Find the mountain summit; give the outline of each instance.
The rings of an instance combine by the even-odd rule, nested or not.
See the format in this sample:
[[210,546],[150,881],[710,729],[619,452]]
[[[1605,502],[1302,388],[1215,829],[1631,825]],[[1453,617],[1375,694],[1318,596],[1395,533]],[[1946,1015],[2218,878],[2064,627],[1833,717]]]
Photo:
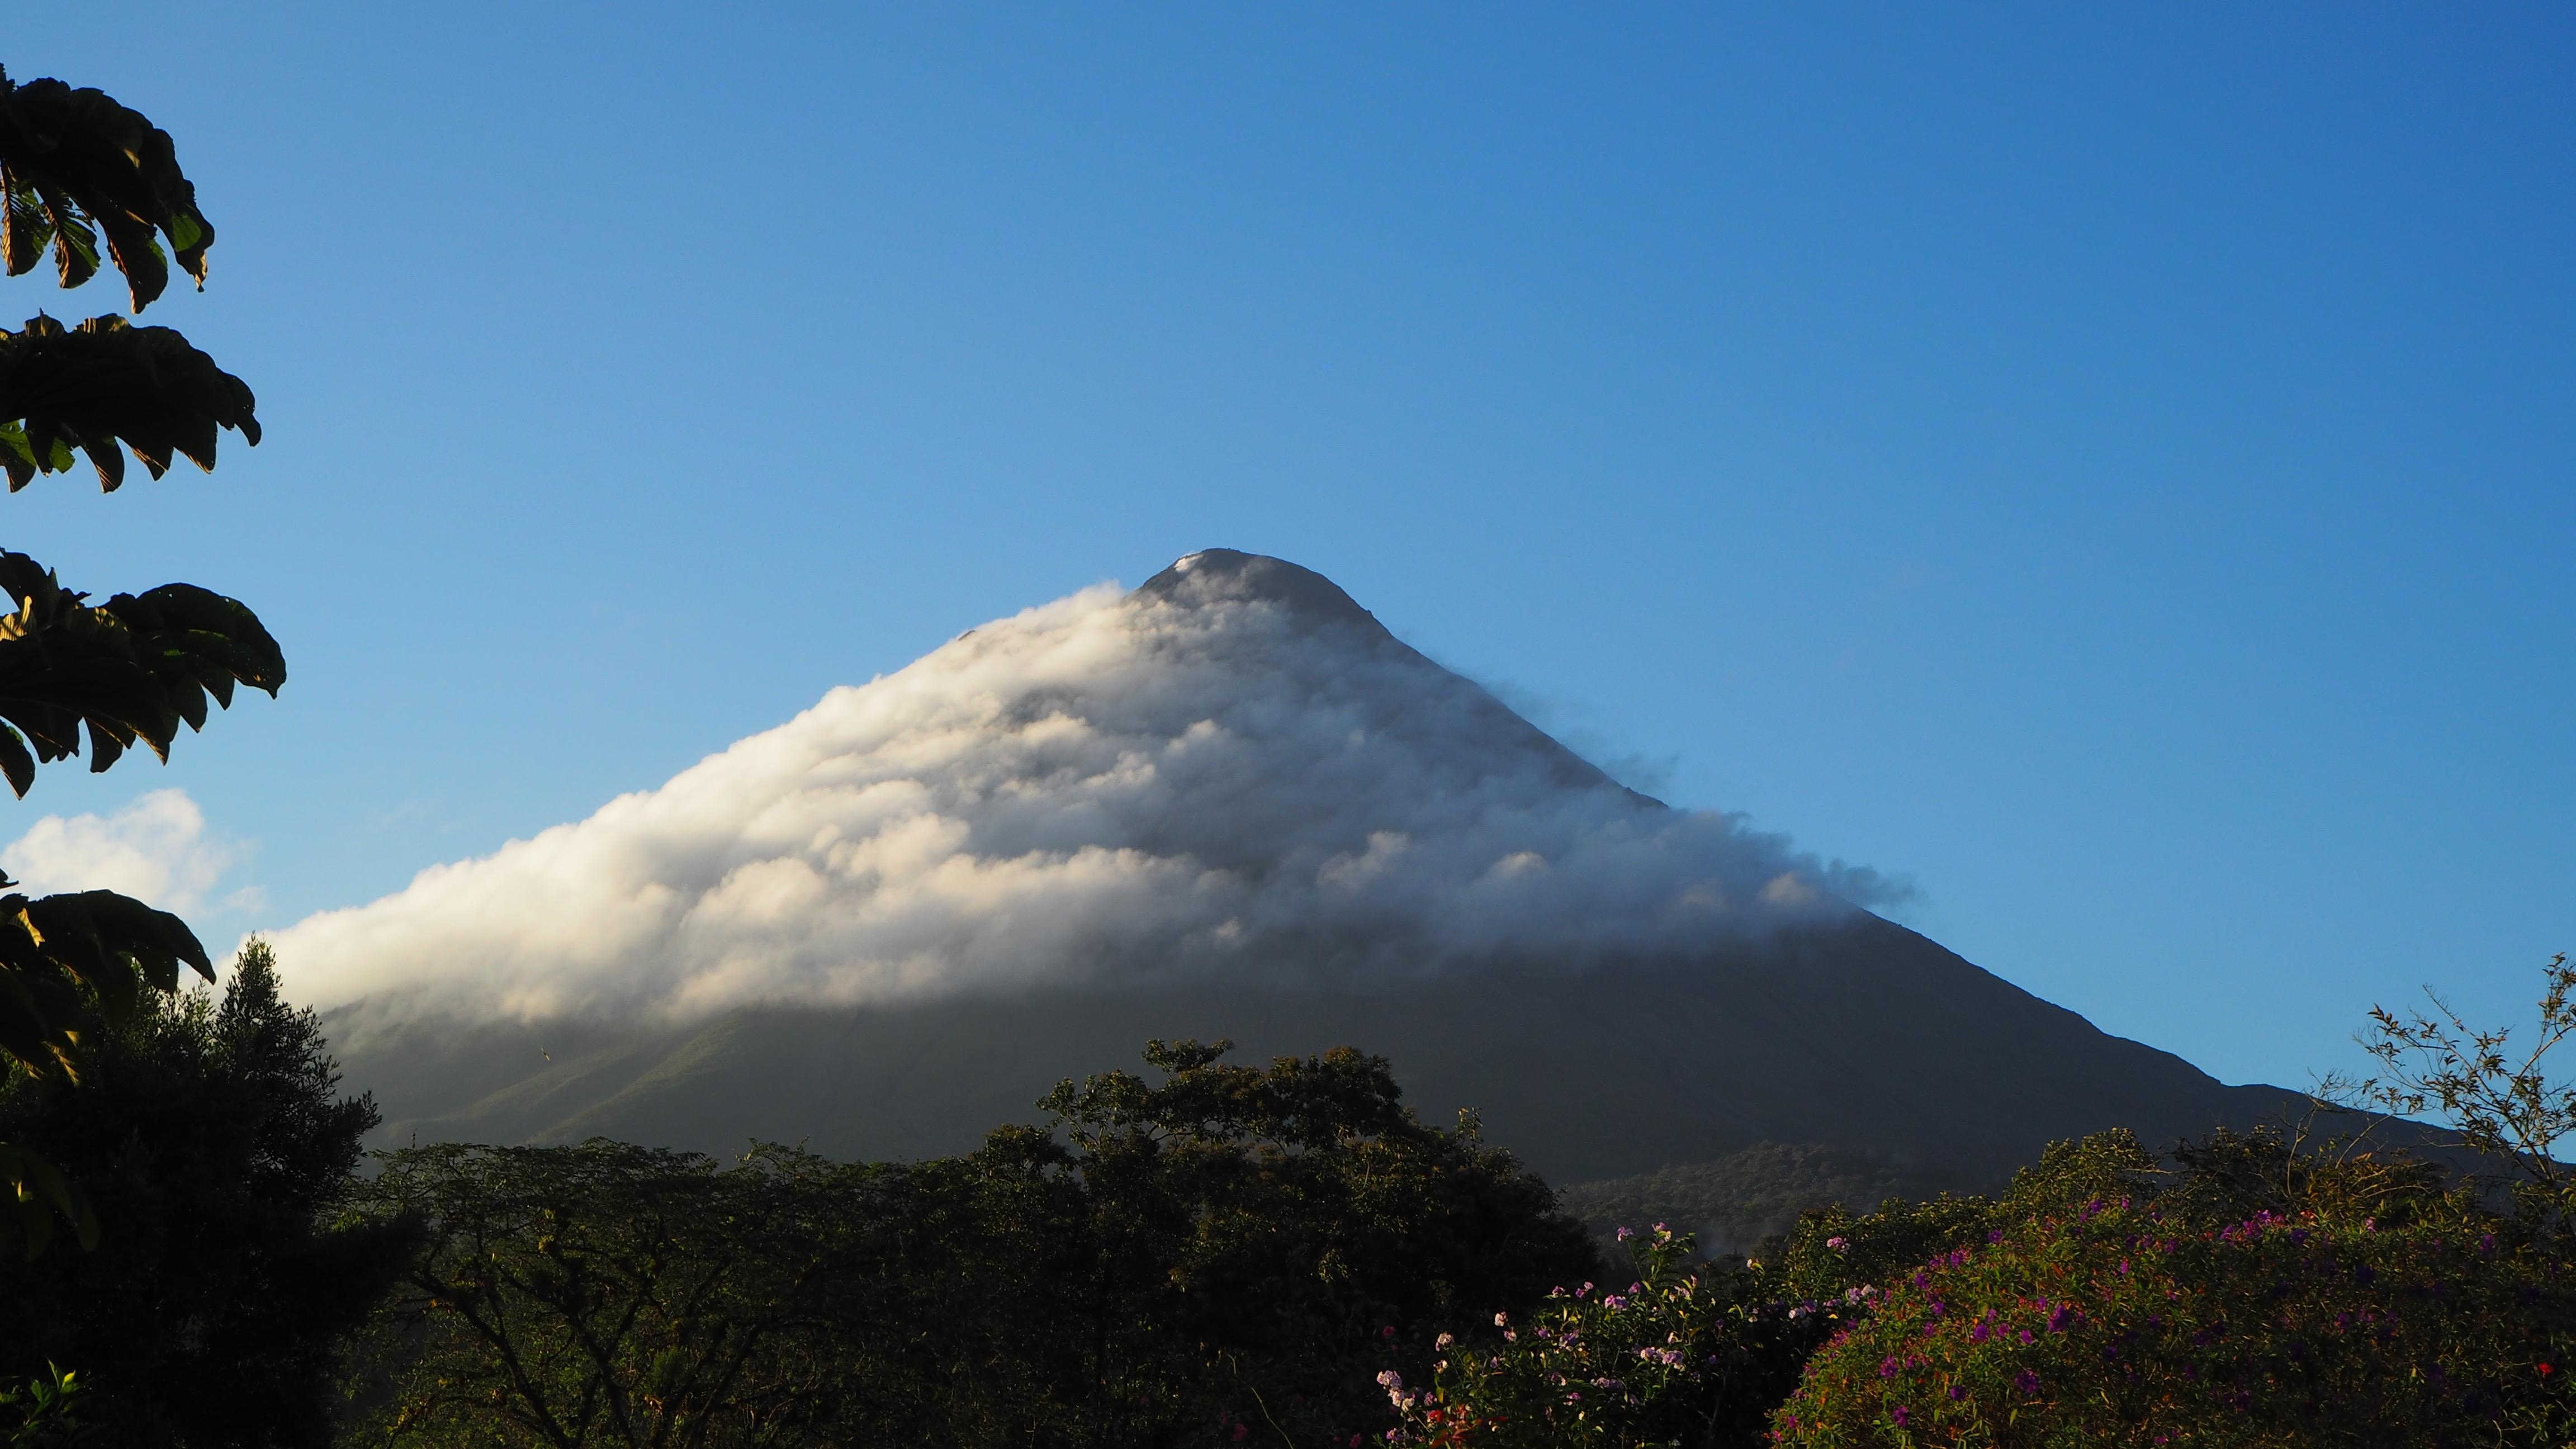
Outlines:
[[809,711],[589,817],[420,876],[395,896],[300,922],[274,942],[291,991],[326,1009],[352,1084],[376,1089],[395,1131],[516,1140],[609,1134],[731,1151],[752,1134],[872,1157],[958,1151],[1061,1078],[1129,1062],[1145,1037],[1231,1036],[1257,1051],[1313,1052],[1344,1043],[1388,1054],[1427,1112],[1482,1107],[1496,1135],[1559,1174],[1631,1172],[1767,1139],[1872,1148],[1974,1172],[2017,1161],[2047,1138],[2114,1124],[2164,1134],[2246,1117],[2253,1103],[2164,1054],[2112,1038],[1866,911],[1875,877],[1818,861],[1721,813],[1672,809],[1626,789],[1473,684],[1407,647],[1330,579],[1277,558],[1214,549],[1184,557],[1130,593],[1099,587],[970,631],[897,673],[833,691]]
[[1211,549],[1184,556],[1137,588],[1131,598],[1138,601],[1162,601],[1190,607],[1221,602],[1255,602],[1281,608],[1298,619],[1316,624],[1342,624],[1393,640],[1376,618],[1323,575],[1284,560],[1227,549]]

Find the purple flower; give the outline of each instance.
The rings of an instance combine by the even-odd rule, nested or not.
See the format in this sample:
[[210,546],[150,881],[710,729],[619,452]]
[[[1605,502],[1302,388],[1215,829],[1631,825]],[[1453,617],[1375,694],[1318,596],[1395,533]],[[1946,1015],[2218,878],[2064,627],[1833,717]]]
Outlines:
[[1626,1241],[1634,1236],[1634,1230],[1625,1226],[1621,1226],[1616,1229],[1615,1235],[1617,1240]]
[[1898,1405],[1891,1412],[1892,1421],[1898,1428],[1905,1428],[1909,1421],[1909,1409],[1903,1405]]
[[2013,1387],[2016,1394],[2025,1398],[2036,1395],[2041,1384],[2038,1375],[2032,1370],[2026,1368],[2018,1372],[2013,1381]]

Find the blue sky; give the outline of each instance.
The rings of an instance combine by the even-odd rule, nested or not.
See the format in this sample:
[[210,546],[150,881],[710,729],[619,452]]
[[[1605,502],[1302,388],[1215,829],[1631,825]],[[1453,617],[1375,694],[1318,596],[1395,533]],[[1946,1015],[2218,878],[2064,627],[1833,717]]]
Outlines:
[[[267,443],[111,497],[57,478],[9,499],[6,539],[99,593],[186,578],[251,601],[286,644],[293,677],[154,766],[47,775],[16,816],[115,810],[148,789],[184,788],[267,901],[203,917],[210,938],[378,896],[419,870],[577,816],[992,617],[1213,544],[1279,554],[1327,572],[1402,634],[1646,787],[1914,880],[1907,920],[2010,979],[2237,1081],[2347,1064],[2362,1011],[2433,981],[2488,1017],[2522,1010],[2547,954],[2574,946],[2576,411],[2576,18],[2561,8],[1742,8],[1042,8],[268,7],[247,13],[91,4],[16,15],[0,63],[106,89],[171,129],[219,232],[210,287],[152,308],[257,388]],[[18,279],[12,316],[120,309],[105,287],[65,294]]]

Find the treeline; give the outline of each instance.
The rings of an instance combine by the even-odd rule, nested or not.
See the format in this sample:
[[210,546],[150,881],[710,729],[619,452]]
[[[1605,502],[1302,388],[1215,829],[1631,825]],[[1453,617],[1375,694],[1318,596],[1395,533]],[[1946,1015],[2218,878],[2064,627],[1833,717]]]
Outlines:
[[354,1203],[372,1221],[415,1225],[421,1244],[367,1339],[353,1438],[406,1444],[1139,1445],[1212,1441],[1232,1426],[1306,1444],[1382,1436],[1389,1418],[1371,1376],[1462,1316],[1532,1302],[1594,1261],[1587,1236],[1542,1183],[1473,1130],[1427,1128],[1402,1107],[1385,1062],[1345,1050],[1256,1069],[1221,1062],[1222,1046],[1154,1043],[1145,1054],[1159,1081],[1120,1072],[1064,1085],[1042,1104],[1049,1121],[1000,1129],[971,1155],[919,1164],[841,1164],[773,1146],[733,1164],[602,1141],[561,1148],[421,1147],[389,1154]]
[[[1404,1108],[1386,1062],[1345,1050],[1253,1068],[1222,1061],[1223,1045],[1150,1044],[1147,1076],[1117,1071],[1058,1087],[1032,1124],[1002,1127],[966,1156],[912,1164],[837,1163],[775,1145],[730,1162],[603,1141],[549,1148],[438,1144],[362,1158],[373,1103],[342,1098],[316,1019],[283,1003],[266,948],[246,948],[221,997],[185,993],[122,1023],[91,1021],[79,1084],[19,1071],[0,1087],[0,1133],[44,1152],[85,1189],[102,1229],[99,1245],[0,1265],[0,1383],[50,1385],[55,1368],[72,1370],[76,1392],[30,1420],[17,1441],[203,1445],[1129,1445],[1381,1438],[1394,1421],[1374,1375],[1392,1362],[1426,1371],[1431,1338],[1460,1321],[1534,1303],[1597,1266],[1590,1237],[1541,1181],[1465,1122],[1432,1128]],[[0,1411],[0,1435],[36,1403],[24,1390]]]
[[[2454,1093],[2510,1187],[2358,1143],[2227,1134],[2156,1155],[2118,1132],[2055,1147],[2001,1195],[1893,1198],[1865,1213],[1817,1207],[1752,1255],[1702,1256],[1665,1224],[1640,1224],[1605,1252],[1549,1188],[1474,1128],[1423,1125],[1403,1106],[1386,1062],[1345,1050],[1256,1068],[1223,1060],[1223,1045],[1151,1044],[1146,1069],[1070,1082],[971,1154],[915,1164],[838,1163],[774,1145],[729,1162],[599,1140],[571,1147],[422,1146],[364,1159],[373,1105],[341,1096],[316,1020],[282,1001],[266,949],[252,945],[220,994],[186,993],[134,1017],[86,1022],[80,1083],[20,1070],[0,1086],[0,1131],[56,1160],[94,1204],[101,1240],[0,1265],[0,1433],[11,1442],[247,1446],[1356,1445],[2452,1444],[2561,1445],[2576,1434],[2566,1355],[2576,1347],[2576,1262],[2567,1183],[2544,1135],[2571,1103],[2536,1076],[2436,1054],[2416,1085],[2496,1088],[2490,1108]],[[2368,1087],[2414,1100],[2400,1075]]]

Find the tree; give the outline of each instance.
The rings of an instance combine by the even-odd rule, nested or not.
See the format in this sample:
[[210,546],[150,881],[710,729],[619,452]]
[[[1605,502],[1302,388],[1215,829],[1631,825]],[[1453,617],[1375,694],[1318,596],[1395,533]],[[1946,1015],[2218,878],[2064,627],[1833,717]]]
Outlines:
[[998,1176],[1078,1186],[1080,1216],[1046,1271],[1064,1290],[1051,1316],[1062,1373],[1088,1386],[1096,1420],[1084,1428],[1084,1442],[1147,1442],[1191,1421],[1230,1415],[1301,1442],[1382,1427],[1383,1412],[1367,1382],[1394,1344],[1418,1358],[1441,1328],[1524,1306],[1597,1262],[1587,1229],[1560,1210],[1553,1191],[1507,1152],[1485,1144],[1472,1113],[1453,1131],[1427,1126],[1404,1105],[1388,1061],[1347,1048],[1255,1067],[1224,1062],[1230,1042],[1153,1041],[1143,1055],[1160,1082],[1121,1071],[1061,1084],[1040,1104],[1051,1124],[994,1132],[976,1159]]
[[2474,1028],[2429,985],[2424,992],[2433,1009],[2400,1015],[2381,1006],[2371,1008],[2371,1028],[2356,1039],[2380,1065],[2379,1075],[2361,1078],[2329,1073],[2316,1089],[2320,1101],[2347,1109],[2410,1118],[2432,1113],[2457,1133],[2460,1146],[2509,1172],[2525,1209],[2563,1223],[2576,1193],[2576,1172],[2556,1157],[2556,1145],[2576,1132],[2576,1087],[2550,1078],[2545,1059],[2576,1030],[2576,969],[2561,952],[2545,965],[2537,1028],[2517,1054],[2511,1028]]
[[78,1084],[55,1074],[13,1073],[0,1090],[0,1134],[39,1151],[82,1185],[107,1229],[97,1250],[0,1265],[0,1383],[23,1384],[56,1362],[79,1369],[82,1419],[110,1442],[183,1446],[321,1446],[330,1442],[338,1348],[390,1285],[411,1251],[407,1225],[339,1220],[377,1112],[369,1098],[343,1098],[317,1017],[283,1001],[269,948],[254,940],[239,953],[220,993],[201,988],[153,1000],[117,1023],[95,1010],[82,1021],[84,1071]]
[[[93,604],[26,555],[0,551],[0,583],[15,611],[0,620],[0,777],[23,799],[39,766],[89,750],[92,771],[105,770],[140,742],[165,761],[180,725],[202,729],[209,699],[227,708],[239,683],[274,693],[286,674],[279,647],[247,607],[199,587],[175,583]],[[137,314],[165,292],[173,261],[202,287],[213,234],[166,133],[99,91],[48,79],[16,84],[0,73],[0,268],[23,276],[50,250],[61,287],[80,287],[108,264],[124,278]],[[13,492],[86,456],[106,492],[121,486],[128,451],[157,479],[178,455],[211,470],[221,430],[259,441],[252,391],[173,331],[104,314],[69,327],[41,313],[15,333],[0,329],[0,466]],[[131,1019],[153,993],[174,994],[182,964],[212,981],[213,966],[200,942],[179,918],[108,891],[40,897],[0,893],[0,1053],[27,1071],[78,1078],[85,1020],[112,1025]],[[0,1142],[0,1182],[11,1184],[18,1211],[0,1220],[31,1256],[46,1245],[55,1211],[93,1244],[98,1225],[63,1176],[22,1146]]]

